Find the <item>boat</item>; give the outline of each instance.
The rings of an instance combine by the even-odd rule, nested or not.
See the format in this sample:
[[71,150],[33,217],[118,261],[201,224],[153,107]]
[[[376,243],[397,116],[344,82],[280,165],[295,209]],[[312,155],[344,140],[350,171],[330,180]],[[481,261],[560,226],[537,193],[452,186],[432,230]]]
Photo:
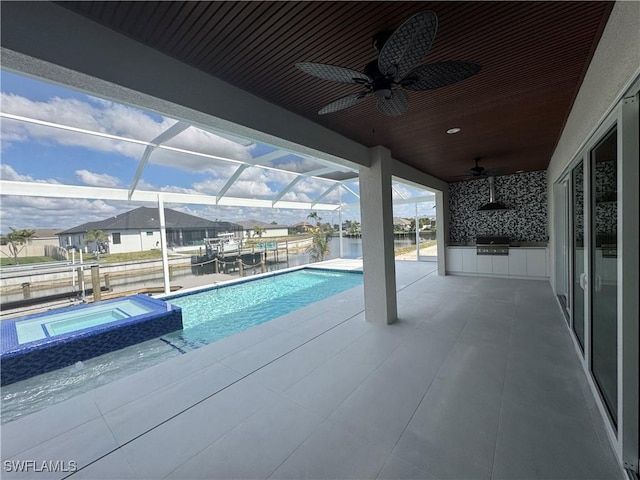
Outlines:
[[238,253],[240,251],[241,245],[236,239],[234,233],[220,233],[217,237],[211,238],[206,238],[203,240],[208,256],[223,256],[234,253]]

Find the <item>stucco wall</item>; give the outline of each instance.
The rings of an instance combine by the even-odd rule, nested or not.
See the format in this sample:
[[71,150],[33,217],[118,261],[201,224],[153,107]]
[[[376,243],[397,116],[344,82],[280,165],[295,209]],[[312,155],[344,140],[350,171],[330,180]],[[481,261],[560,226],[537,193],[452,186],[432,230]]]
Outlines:
[[[553,185],[605,117],[611,107],[640,72],[640,2],[630,1],[617,1],[614,7],[586,74],[547,170],[547,187],[549,202],[549,226],[551,258],[555,258],[554,243],[555,239],[553,221],[554,216]],[[551,283],[555,285],[555,276],[552,271]]]

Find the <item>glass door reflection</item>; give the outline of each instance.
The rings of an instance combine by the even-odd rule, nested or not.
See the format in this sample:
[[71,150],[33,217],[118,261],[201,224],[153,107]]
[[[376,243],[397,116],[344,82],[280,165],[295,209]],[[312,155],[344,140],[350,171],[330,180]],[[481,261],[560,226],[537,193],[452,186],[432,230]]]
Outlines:
[[617,130],[613,128],[591,152],[591,215],[592,219],[591,280],[591,369],[614,424],[617,416],[617,397],[618,375],[617,368],[618,348],[617,299],[618,286],[617,275],[617,234],[618,230],[617,211]]
[[586,285],[584,250],[584,191],[583,162],[580,162],[577,166],[573,168],[571,176],[572,192],[572,239],[572,285],[570,303],[571,301],[571,308],[572,326],[581,348],[584,353],[585,311],[584,305],[585,299],[585,294],[584,289]]

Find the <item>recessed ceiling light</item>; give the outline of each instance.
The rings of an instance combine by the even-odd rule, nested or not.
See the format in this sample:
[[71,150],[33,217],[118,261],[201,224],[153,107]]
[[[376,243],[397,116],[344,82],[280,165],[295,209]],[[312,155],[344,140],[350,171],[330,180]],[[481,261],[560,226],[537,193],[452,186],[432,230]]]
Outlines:
[[455,134],[460,132],[461,130],[460,128],[456,127],[454,128],[449,129],[445,132],[448,134]]

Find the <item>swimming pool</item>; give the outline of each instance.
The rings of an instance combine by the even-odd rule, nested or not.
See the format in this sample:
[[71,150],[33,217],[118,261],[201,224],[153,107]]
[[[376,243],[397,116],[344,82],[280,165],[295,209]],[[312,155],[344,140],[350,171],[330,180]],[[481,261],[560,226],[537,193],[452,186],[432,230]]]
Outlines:
[[362,284],[362,273],[309,268],[304,268],[289,272],[279,272],[256,279],[247,279],[186,294],[163,296],[169,303],[182,309],[183,329],[169,334],[93,358],[83,362],[11,384],[2,388],[2,422],[4,423],[88,391],[197,348],[242,331]]
[[172,304],[182,308],[184,329],[164,336],[175,346],[187,351],[229,336],[283,315],[361,284],[362,280],[362,273],[305,268],[296,271],[232,285],[208,289],[200,292],[183,295],[170,295],[163,298]]
[[181,309],[161,300],[142,295],[135,295],[122,299],[108,300],[104,302],[72,306],[55,310],[2,321],[0,325],[0,385],[6,385],[57,369],[172,332],[183,329]]

